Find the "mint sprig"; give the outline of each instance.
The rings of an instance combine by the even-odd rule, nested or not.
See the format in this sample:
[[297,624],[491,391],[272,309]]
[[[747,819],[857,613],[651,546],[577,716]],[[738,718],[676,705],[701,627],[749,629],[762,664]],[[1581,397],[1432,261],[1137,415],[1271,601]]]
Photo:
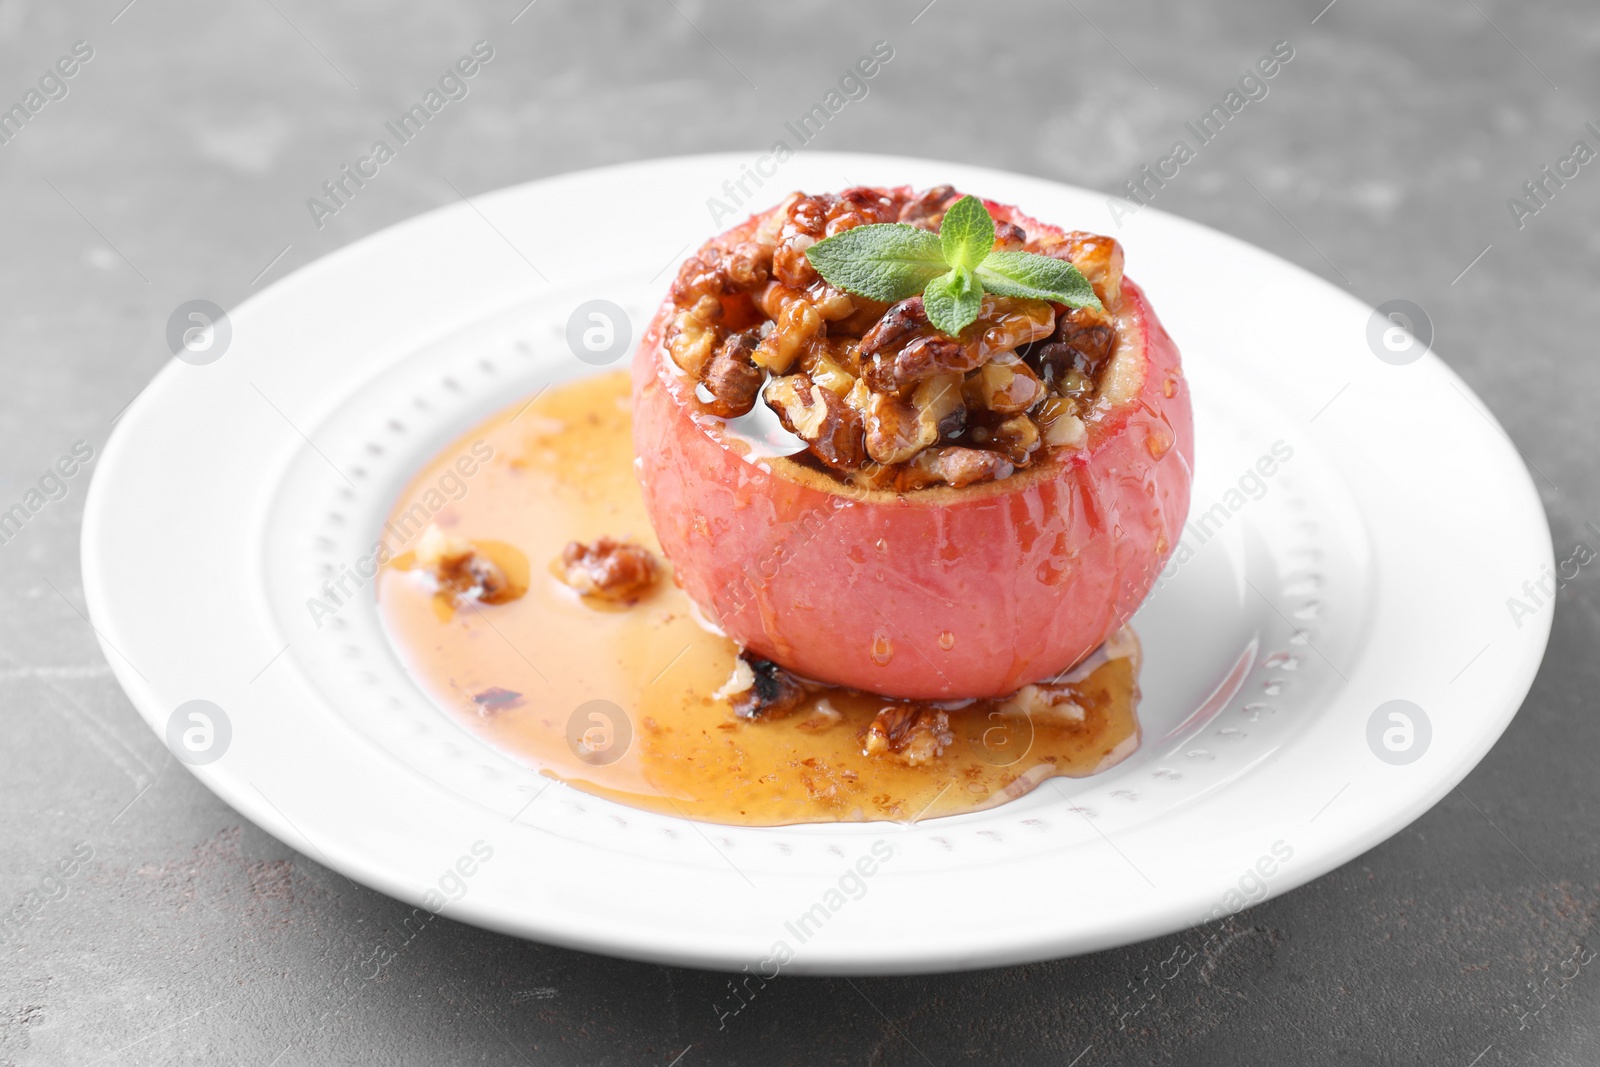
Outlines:
[[823,278],[837,288],[881,302],[894,303],[922,293],[929,323],[953,338],[978,317],[983,294],[1050,301],[1072,307],[1102,307],[1087,279],[1070,262],[1034,253],[992,250],[996,234],[993,220],[980,200],[969,194],[946,210],[938,235],[903,223],[862,225],[816,242],[806,252],[808,260]]

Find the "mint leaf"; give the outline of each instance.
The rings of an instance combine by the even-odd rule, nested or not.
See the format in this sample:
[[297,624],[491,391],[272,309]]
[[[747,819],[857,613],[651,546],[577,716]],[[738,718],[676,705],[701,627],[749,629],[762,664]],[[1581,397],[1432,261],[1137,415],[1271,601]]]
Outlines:
[[924,307],[930,323],[945,334],[955,337],[978,317],[983,289],[975,280],[971,271],[964,268],[956,268],[928,283],[923,293]]
[[1071,263],[1043,255],[1015,251],[993,252],[996,226],[981,200],[968,194],[947,208],[937,235],[903,223],[861,225],[817,242],[806,251],[809,262],[828,283],[843,291],[891,304],[922,293],[930,324],[953,338],[977,318],[984,292],[1007,297],[1044,300],[1073,307],[1102,308],[1089,282]]
[[991,253],[975,270],[976,277],[986,291],[1002,296],[1045,300],[1073,307],[1102,307],[1090,283],[1075,267],[1066,261],[1033,253],[1009,251]]
[[906,299],[921,291],[930,281],[949,270],[941,254],[940,239],[931,233],[903,223],[861,225],[819,241],[806,250],[807,259],[823,278],[836,288],[883,302],[891,303]]
[[980,200],[968,194],[948,208],[941,223],[939,239],[944,260],[952,268],[973,270],[991,253],[995,239],[994,223]]

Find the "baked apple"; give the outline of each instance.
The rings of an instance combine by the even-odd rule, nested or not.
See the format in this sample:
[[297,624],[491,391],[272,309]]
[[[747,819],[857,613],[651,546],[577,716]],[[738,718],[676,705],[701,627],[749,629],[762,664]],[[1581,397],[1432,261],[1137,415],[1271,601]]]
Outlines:
[[1144,599],[1181,533],[1189,503],[1193,446],[1190,402],[1176,347],[1138,286],[1123,277],[1123,251],[1114,239],[1047,225],[1012,208],[943,188],[855,188],[836,194],[792,197],[710,241],[684,264],[637,350],[632,388],[637,469],[651,520],[677,580],[709,621],[755,655],[809,679],[917,701],[996,697],[1067,671],[1115,634]]

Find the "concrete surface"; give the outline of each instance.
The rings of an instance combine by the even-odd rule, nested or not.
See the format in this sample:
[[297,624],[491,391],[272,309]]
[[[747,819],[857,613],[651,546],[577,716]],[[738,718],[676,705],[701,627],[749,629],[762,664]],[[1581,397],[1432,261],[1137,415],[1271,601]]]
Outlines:
[[[958,4],[535,3],[317,4],[301,0],[100,0],[92,4],[0,0],[0,102],[18,100],[80,39],[94,52],[0,152],[1,507],[17,502],[77,440],[101,447],[117,414],[164,361],[168,313],[200,295],[225,305],[352,240],[467,193],[597,164],[706,150],[764,148],[879,39],[895,57],[813,145],[977,161],[1112,191],[1152,162],[1279,40],[1290,41],[1295,58],[1157,197],[1156,204],[1277,252],[1375,304],[1404,297],[1428,310],[1444,356],[1477,388],[1537,470],[1560,560],[1597,541],[1596,398],[1600,167],[1585,166],[1518,224],[1506,202],[1600,123],[1600,16],[1591,5],[1471,0],[1160,3]],[[0,706],[8,742],[0,752],[0,905],[20,909],[0,948],[0,1062],[24,1064],[846,1064],[1592,1064],[1600,1061],[1600,968],[1589,965],[1600,886],[1600,727],[1592,711],[1600,674],[1600,568],[1582,568],[1557,596],[1551,651],[1521,715],[1464,787],[1395,839],[1314,884],[1240,915],[1200,962],[1169,982],[1161,971],[1194,933],[1081,959],[981,973],[890,980],[781,980],[720,1032],[713,1009],[727,979],[527,944],[439,919],[407,940],[401,905],[357,887],[243,822],[171,759],[112,681],[83,617],[76,540],[87,477],[79,472],[0,553]],[[497,49],[471,93],[319,231],[304,200],[477,39]],[[355,977],[380,942],[398,954],[376,982]]]

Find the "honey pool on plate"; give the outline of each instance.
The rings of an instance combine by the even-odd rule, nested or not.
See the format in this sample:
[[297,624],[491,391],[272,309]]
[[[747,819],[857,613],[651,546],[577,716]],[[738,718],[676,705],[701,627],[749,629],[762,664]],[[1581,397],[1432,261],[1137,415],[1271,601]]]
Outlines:
[[[1022,795],[1053,775],[1084,776],[1118,762],[1137,747],[1137,656],[1109,659],[1072,686],[1081,721],[1043,720],[978,706],[950,711],[952,742],[939,758],[915,767],[888,756],[863,755],[863,736],[886,699],[831,689],[784,719],[748,723],[735,718],[727,701],[713,698],[736,666],[735,644],[700,624],[686,596],[671,582],[670,565],[651,593],[632,607],[594,606],[555,577],[549,567],[570,540],[630,539],[659,553],[634,475],[627,374],[614,372],[555,387],[506,409],[446,448],[406,487],[382,534],[394,557],[378,576],[378,606],[391,640],[418,683],[448,712],[504,752],[572,786],[631,806],[713,822],[758,825],[857,820],[912,820],[976,810]],[[524,595],[503,604],[458,604],[439,594],[432,575],[411,566],[411,552],[429,521],[449,536],[469,540],[528,585]],[[840,717],[818,714],[815,704],[825,698]]]

